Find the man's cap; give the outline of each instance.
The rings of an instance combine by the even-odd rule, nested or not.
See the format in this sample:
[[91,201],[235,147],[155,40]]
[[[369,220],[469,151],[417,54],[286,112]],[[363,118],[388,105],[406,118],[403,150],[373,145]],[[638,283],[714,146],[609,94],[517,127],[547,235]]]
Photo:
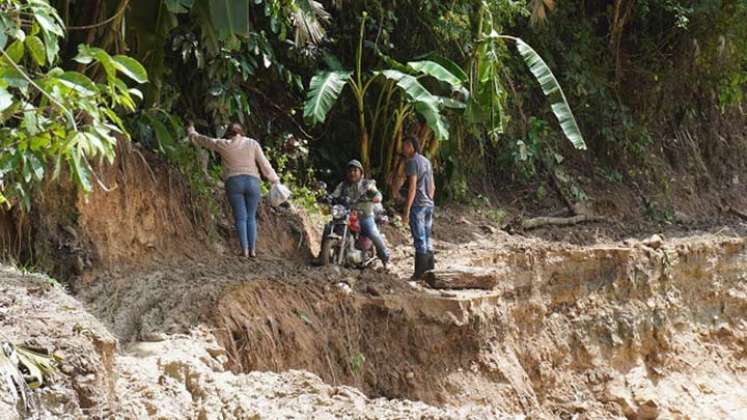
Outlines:
[[354,159],[354,160],[349,161],[346,166],[347,168],[354,167],[355,167],[363,171],[363,167],[361,163],[357,160]]

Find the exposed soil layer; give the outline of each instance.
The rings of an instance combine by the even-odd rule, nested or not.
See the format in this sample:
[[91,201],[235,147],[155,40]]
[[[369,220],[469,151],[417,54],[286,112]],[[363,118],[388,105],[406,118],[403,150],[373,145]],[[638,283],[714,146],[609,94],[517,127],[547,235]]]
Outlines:
[[[628,225],[618,222],[533,230],[530,237],[503,233],[498,215],[490,210],[438,209],[435,229],[438,267],[456,272],[467,269],[488,273],[497,285],[489,290],[436,290],[408,282],[413,257],[406,230],[390,226],[384,229],[394,252],[391,271],[310,267],[308,263],[319,237],[307,217],[291,209],[260,208],[258,259],[250,260],[233,256],[235,237],[226,209],[212,215],[192,197],[183,179],[143,151],[122,150],[116,165],[103,172],[103,182],[116,190],[106,194],[100,189],[86,199],[66,190],[40,196],[33,224],[34,254],[47,256],[43,268],[70,276],[69,284],[86,309],[47,279],[4,268],[0,273],[0,324],[5,338],[66,357],[55,383],[35,391],[39,416],[154,418],[352,417],[357,418],[495,418],[505,414],[549,418],[747,417],[747,226],[728,216],[703,222],[681,218],[666,229],[666,238],[647,236],[662,225]],[[17,418],[18,412],[0,397],[0,418]],[[712,206],[691,213],[704,220],[718,211]],[[28,227],[6,237],[16,243],[28,234]]]
[[[27,346],[41,353],[58,355],[64,359],[52,384],[46,384],[34,392],[34,411],[38,418],[82,418],[89,415],[98,416],[111,411],[114,401],[116,338],[75,299],[53,280],[45,276],[25,273],[0,265],[0,339]],[[12,404],[4,381],[0,381],[0,418],[7,419],[20,418],[21,412]]]
[[152,418],[167,419],[350,418],[383,419],[421,418],[499,418],[505,415],[496,408],[468,404],[457,407],[434,407],[421,402],[369,398],[352,387],[328,385],[311,372],[289,371],[281,373],[263,372],[236,375],[227,369],[228,359],[225,351],[204,327],[194,327],[189,335],[179,334],[157,341],[132,343],[119,346],[113,336],[73,298],[47,277],[27,274],[3,266],[0,272],[0,324],[3,340],[25,344],[42,352],[55,353],[65,359],[52,381],[33,391],[33,414],[27,418],[12,402],[4,381],[0,381],[0,418],[12,420],[24,418],[43,419],[97,419],[101,418],[136,419]]
[[[214,312],[219,337],[244,371],[301,368],[320,374],[325,380],[356,385],[369,394],[420,400],[436,404],[475,402],[518,413],[652,417],[663,415],[747,415],[747,318],[747,250],[744,239],[705,237],[673,241],[658,249],[639,244],[598,246],[590,249],[518,243],[497,249],[491,240],[442,253],[448,264],[485,267],[495,270],[499,286],[491,292],[452,292],[436,295],[425,290],[403,296],[397,292],[373,296],[357,293],[347,294],[259,282],[228,288]],[[374,283],[364,278],[356,289],[364,291]],[[356,357],[365,356],[365,364],[356,372]]]
[[437,242],[440,267],[479,267],[495,275],[498,286],[493,290],[437,291],[406,283],[410,260],[407,246],[398,247],[391,273],[313,268],[265,256],[254,262],[230,257],[166,267],[145,273],[102,272],[83,297],[96,304],[94,311],[123,340],[164,339],[164,335],[191,331],[197,324],[206,324],[227,354],[226,367],[236,372],[308,370],[330,384],[355,386],[371,397],[404,398],[436,405],[492,407],[503,412],[548,417],[582,415],[590,417],[724,416],[737,418],[747,413],[747,243],[732,231],[666,240],[631,240],[585,247],[560,244],[477,229],[468,243]]

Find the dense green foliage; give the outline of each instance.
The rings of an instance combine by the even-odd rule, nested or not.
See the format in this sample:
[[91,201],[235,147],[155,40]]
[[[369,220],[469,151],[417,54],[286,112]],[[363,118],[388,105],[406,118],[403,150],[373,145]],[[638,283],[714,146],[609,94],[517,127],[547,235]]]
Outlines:
[[5,1],[0,6],[0,46],[2,53],[0,64],[0,110],[2,114],[0,170],[0,201],[19,200],[27,209],[30,205],[28,191],[30,185],[41,180],[52,162],[53,176],[57,177],[63,165],[67,165],[76,182],[86,191],[92,190],[92,171],[90,159],[101,158],[113,162],[116,143],[115,134],[124,134],[124,125],[117,113],[136,110],[135,97],[142,97],[140,91],[130,87],[119,77],[124,76],[136,83],[147,83],[147,72],[137,61],[124,55],[111,55],[101,49],[81,45],[73,60],[91,67],[102,68],[105,75],[97,84],[81,72],[59,68],[59,38],[64,35],[62,22],[56,11],[43,1]]
[[[65,164],[83,189],[91,189],[91,158],[113,158],[113,134],[131,132],[135,140],[165,156],[202,188],[197,151],[184,140],[183,120],[194,119],[202,131],[221,136],[228,122],[239,121],[268,148],[278,165],[285,155],[294,156],[290,180],[312,189],[315,176],[331,181],[344,161],[360,157],[380,181],[396,172],[400,144],[405,135],[418,134],[425,152],[436,160],[440,183],[452,199],[463,199],[475,178],[491,180],[484,187],[493,187],[508,180],[526,181],[549,175],[567,187],[579,201],[584,197],[564,167],[571,161],[595,160],[609,179],[622,180],[625,162],[645,162],[648,154],[666,147],[666,131],[720,115],[739,113],[747,80],[747,3],[737,0],[615,0],[611,2],[379,0],[96,0],[83,4],[76,0],[30,1],[0,1],[3,56],[0,86],[3,132],[0,169],[5,197],[22,198],[31,183]],[[589,146],[586,157],[576,151]]]

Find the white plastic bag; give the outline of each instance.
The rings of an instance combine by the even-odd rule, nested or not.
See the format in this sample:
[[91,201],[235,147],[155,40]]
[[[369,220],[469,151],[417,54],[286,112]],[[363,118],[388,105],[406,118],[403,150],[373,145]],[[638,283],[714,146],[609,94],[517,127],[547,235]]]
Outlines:
[[291,195],[290,190],[285,186],[278,182],[273,185],[270,190],[269,195],[270,202],[273,207],[277,207],[288,201]]

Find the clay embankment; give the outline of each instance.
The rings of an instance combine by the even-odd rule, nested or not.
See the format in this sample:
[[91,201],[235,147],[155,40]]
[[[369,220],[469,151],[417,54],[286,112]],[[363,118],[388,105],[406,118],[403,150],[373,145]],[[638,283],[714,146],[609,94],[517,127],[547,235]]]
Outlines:
[[[44,217],[35,229],[48,233],[46,255],[61,253],[60,266],[82,272],[71,282],[86,309],[58,288],[42,287],[15,272],[3,271],[2,329],[10,340],[64,353],[66,361],[56,385],[38,390],[42,412],[72,415],[181,418],[204,417],[246,418],[256,414],[307,416],[312,413],[359,417],[494,417],[502,413],[560,417],[745,417],[747,408],[747,255],[745,240],[734,234],[703,234],[659,243],[627,241],[581,247],[501,234],[490,228],[462,235],[461,243],[438,242],[440,265],[478,267],[496,277],[494,290],[439,291],[409,287],[404,279],[409,271],[408,245],[397,247],[393,274],[314,268],[289,256],[308,253],[312,235],[292,213],[264,209],[261,216],[262,257],[252,262],[230,256],[230,227],[224,212],[215,223],[227,233],[215,241],[195,227],[201,219],[183,185],[165,166],[149,165],[135,153],[111,170],[105,181],[122,185],[114,192],[71,201],[75,216]],[[118,223],[105,228],[95,224],[102,211]],[[180,205],[160,205],[158,195]],[[368,399],[381,396],[399,400]]]
[[[740,416],[747,411],[746,353],[747,321],[747,246],[743,238],[705,235],[647,244],[633,241],[584,248],[495,235],[455,247],[441,242],[442,258],[460,266],[480,267],[496,275],[498,287],[489,291],[437,291],[409,287],[395,276],[288,265],[269,259],[249,263],[193,264],[140,276],[129,274],[107,283],[101,277],[86,299],[107,304],[97,312],[122,338],[157,339],[159,334],[186,331],[198,324],[208,325],[226,354],[226,366],[236,372],[304,370],[318,374],[326,383],[352,385],[372,397],[404,398],[439,405],[493,407],[503,412],[553,417],[569,415],[646,417],[667,416]],[[408,261],[401,250],[395,274],[404,274]],[[149,307],[128,306],[128,302],[143,302],[146,295],[152,296]],[[121,303],[111,304],[103,297],[116,295]]]
[[[237,285],[220,298],[213,316],[220,340],[243,371],[303,368],[321,375],[328,382],[354,384],[370,395],[414,399],[436,404],[482,403],[514,413],[572,414],[655,417],[660,415],[731,416],[747,414],[747,249],[744,239],[707,236],[677,240],[655,248],[640,244],[629,246],[618,244],[585,248],[533,244],[528,246],[511,245],[486,251],[487,244],[474,244],[445,255],[461,265],[493,269],[499,286],[490,292],[450,292],[445,295],[425,291],[403,294],[322,293],[265,282]],[[355,365],[361,355],[366,359],[361,368]]]

